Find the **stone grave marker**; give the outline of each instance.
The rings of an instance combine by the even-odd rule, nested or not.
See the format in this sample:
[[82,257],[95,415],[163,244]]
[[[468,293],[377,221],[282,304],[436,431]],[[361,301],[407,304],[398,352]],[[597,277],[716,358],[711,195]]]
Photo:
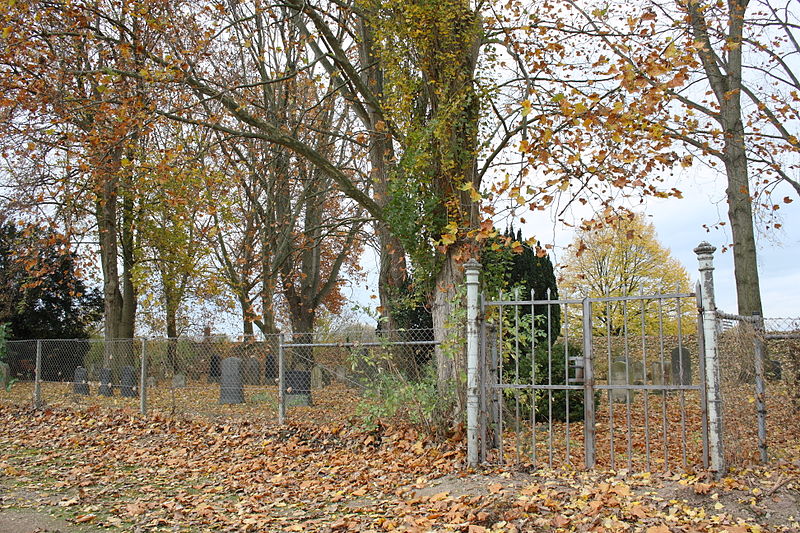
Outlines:
[[265,361],[265,374],[264,376],[265,384],[271,385],[274,384],[278,377],[278,363],[276,357],[271,354],[267,354]]
[[254,357],[248,357],[243,360],[243,368],[242,370],[244,385],[261,385],[261,365],[259,360]]
[[321,366],[317,365],[312,369],[311,376],[311,389],[321,389],[329,385],[331,380],[329,372]]
[[645,373],[645,369],[644,364],[640,361],[629,361],[630,364],[629,381],[630,384],[639,385],[645,384],[647,377]]
[[[609,385],[628,385],[628,369],[626,361],[622,360],[613,361],[609,373]],[[620,389],[611,389],[610,394],[612,403],[623,403],[627,401],[633,401],[633,391]]]
[[120,393],[122,397],[132,398],[137,397],[137,376],[134,367],[128,365],[121,368],[120,389]]
[[225,358],[221,363],[220,390],[220,404],[237,404],[244,403],[244,392],[242,376],[242,363],[241,359],[234,357]]
[[285,391],[286,405],[291,406],[308,406],[312,405],[311,400],[311,372],[299,370],[288,370],[285,375]]
[[[656,361],[651,364],[652,370],[651,377],[653,385],[666,385],[670,383],[671,373],[670,366],[671,368],[671,363],[667,361]],[[664,390],[653,391],[657,394],[663,394]]]
[[691,354],[689,349],[684,346],[680,346],[673,349],[671,353],[671,375],[672,383],[680,385],[692,385],[692,379]]
[[220,356],[216,353],[212,353],[209,364],[209,371],[208,382],[218,383],[220,381],[221,367],[221,360]]
[[102,368],[99,372],[99,377],[100,385],[98,391],[100,395],[105,396],[113,396],[113,386],[111,385],[112,377],[112,370],[109,368]]
[[88,381],[88,374],[87,369],[81,366],[77,366],[74,372],[73,391],[74,394],[89,395],[90,393]]
[[177,373],[173,375],[172,384],[172,388],[175,389],[182,388],[186,388],[187,384],[186,375],[182,373]]
[[153,376],[149,376],[147,380],[147,385],[149,388],[153,388],[156,387],[157,383],[156,378]]

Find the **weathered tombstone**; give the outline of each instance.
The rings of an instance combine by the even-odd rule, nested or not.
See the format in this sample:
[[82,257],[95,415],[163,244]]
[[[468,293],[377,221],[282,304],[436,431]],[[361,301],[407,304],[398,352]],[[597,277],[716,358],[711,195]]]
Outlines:
[[177,373],[173,375],[172,384],[172,389],[182,388],[186,388],[187,384],[186,375],[182,373]]
[[681,346],[673,349],[671,353],[671,371],[672,383],[680,385],[691,385],[692,381],[691,356],[690,351],[687,347]]
[[311,372],[311,389],[321,389],[330,384],[330,377],[323,367],[319,366],[314,366]]
[[221,359],[219,355],[213,352],[210,358],[209,371],[209,382],[217,383],[220,379],[221,369]]
[[[655,385],[665,385],[669,384],[671,373],[670,369],[671,365],[668,361],[656,361],[652,363],[652,383]],[[655,394],[663,394],[664,390],[657,390]]]
[[153,376],[149,376],[147,380],[147,385],[149,388],[153,388],[156,387],[157,383],[156,378]]
[[291,370],[286,372],[285,379],[285,396],[287,405],[302,406],[307,406],[311,405],[311,372],[298,370]]
[[337,382],[344,383],[348,383],[349,381],[348,374],[350,370],[349,366],[343,365],[335,365],[332,370],[333,376],[333,380],[334,378]]
[[10,366],[4,362],[0,362],[0,390],[5,390],[10,382],[11,378],[10,373]]
[[86,368],[79,366],[74,370],[73,393],[83,395],[89,395],[90,393],[88,381],[88,374]]
[[[628,367],[626,361],[622,360],[623,361],[618,360],[613,362],[609,371],[609,385],[628,385]],[[622,389],[611,389],[610,395],[611,397],[611,401],[615,403],[623,403],[627,401],[633,401],[633,391]]]
[[243,360],[243,367],[242,371],[243,375],[243,380],[245,385],[261,385],[261,366],[259,360],[253,357],[248,357]]
[[265,384],[273,384],[278,377],[278,364],[276,359],[274,355],[268,354],[265,360],[265,374],[264,376]]
[[100,385],[98,391],[100,395],[105,396],[113,396],[113,388],[111,384],[112,378],[112,370],[109,368],[102,368],[99,372],[99,377]]
[[644,364],[640,361],[630,361],[629,383],[636,385],[643,385],[646,381],[647,377],[645,373],[645,369]]
[[244,403],[244,393],[242,377],[242,363],[241,359],[234,357],[225,358],[221,363],[220,390],[220,404],[237,404]]
[[135,369],[131,366],[125,366],[121,369],[120,386],[120,393],[122,397],[127,397],[132,398],[137,397],[137,393],[136,389],[137,385],[137,378]]

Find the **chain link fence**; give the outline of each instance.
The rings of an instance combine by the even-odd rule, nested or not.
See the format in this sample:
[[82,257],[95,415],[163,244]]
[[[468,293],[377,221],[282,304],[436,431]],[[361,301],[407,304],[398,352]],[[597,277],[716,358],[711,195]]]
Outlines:
[[746,316],[718,313],[718,349],[720,364],[723,407],[723,432],[726,463],[731,466],[740,466],[779,459],[788,453],[792,447],[800,448],[797,436],[800,432],[797,413],[800,406],[800,319],[782,318],[763,319],[759,316]]
[[19,404],[33,404],[40,407],[66,405],[80,407],[99,405],[177,416],[282,418],[295,407],[311,408],[297,411],[299,416],[315,416],[314,406],[353,410],[365,391],[386,377],[411,381],[423,379],[433,357],[433,330],[376,331],[368,328],[338,333],[320,332],[266,336],[262,339],[230,340],[224,337],[161,339],[130,339],[107,342],[100,340],[40,340],[8,341],[7,346],[8,367],[1,375],[0,400]]

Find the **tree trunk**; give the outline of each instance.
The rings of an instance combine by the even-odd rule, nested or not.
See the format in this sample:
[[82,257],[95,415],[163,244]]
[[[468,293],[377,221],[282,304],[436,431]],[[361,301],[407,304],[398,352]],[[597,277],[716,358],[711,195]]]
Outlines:
[[731,132],[726,132],[725,155],[725,167],[728,180],[727,194],[728,212],[733,240],[733,253],[735,278],[737,294],[738,314],[748,317],[755,312],[762,314],[762,307],[752,209],[752,200],[750,195],[747,163],[741,117],[734,124]]
[[749,180],[741,102],[742,88],[742,53],[744,18],[748,0],[729,0],[728,7],[727,61],[723,62],[714,54],[709,26],[699,3],[691,2],[687,3],[693,35],[702,46],[698,50],[705,74],[719,104],[719,113],[714,116],[721,126],[724,135],[722,155],[728,182],[726,193],[728,204],[728,213],[733,239],[734,265],[739,315],[750,315],[754,312],[762,313],[762,309]]
[[[464,303],[459,301],[458,290],[463,284],[464,276],[463,269],[456,257],[455,250],[451,248],[446,254],[441,268],[437,274],[432,301],[432,314],[435,340],[439,341],[435,351],[437,366],[438,383],[442,386],[449,386],[454,382],[460,383],[466,376],[466,356],[461,344],[448,344],[448,337],[452,336],[459,339],[465,338],[465,332],[459,331],[464,325],[454,314],[455,307]],[[459,412],[463,406],[460,402],[457,407]]]
[[98,167],[108,169],[107,174],[98,169],[98,177],[100,193],[96,208],[96,212],[103,281],[104,313],[104,338],[106,343],[104,353],[103,366],[108,368],[113,358],[113,353],[112,349],[113,341],[119,338],[123,303],[119,282],[117,228],[118,174],[122,152],[115,150],[110,156],[110,161],[106,162],[100,161]]

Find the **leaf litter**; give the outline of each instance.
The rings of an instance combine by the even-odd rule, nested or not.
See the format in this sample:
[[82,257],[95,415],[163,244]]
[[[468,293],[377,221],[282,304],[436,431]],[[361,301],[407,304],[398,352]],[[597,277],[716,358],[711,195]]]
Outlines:
[[5,510],[33,509],[69,519],[76,532],[89,525],[97,530],[154,531],[457,531],[473,533],[488,531],[638,531],[649,533],[709,531],[729,532],[800,531],[800,461],[781,460],[766,468],[742,469],[717,482],[700,473],[672,473],[584,472],[576,470],[538,470],[525,472],[511,466],[465,470],[464,445],[459,433],[451,440],[436,443],[408,426],[387,424],[369,430],[333,411],[305,423],[300,415],[283,427],[269,421],[184,419],[153,415],[146,418],[129,409],[56,407],[37,412],[21,406],[0,405],[0,509]]

